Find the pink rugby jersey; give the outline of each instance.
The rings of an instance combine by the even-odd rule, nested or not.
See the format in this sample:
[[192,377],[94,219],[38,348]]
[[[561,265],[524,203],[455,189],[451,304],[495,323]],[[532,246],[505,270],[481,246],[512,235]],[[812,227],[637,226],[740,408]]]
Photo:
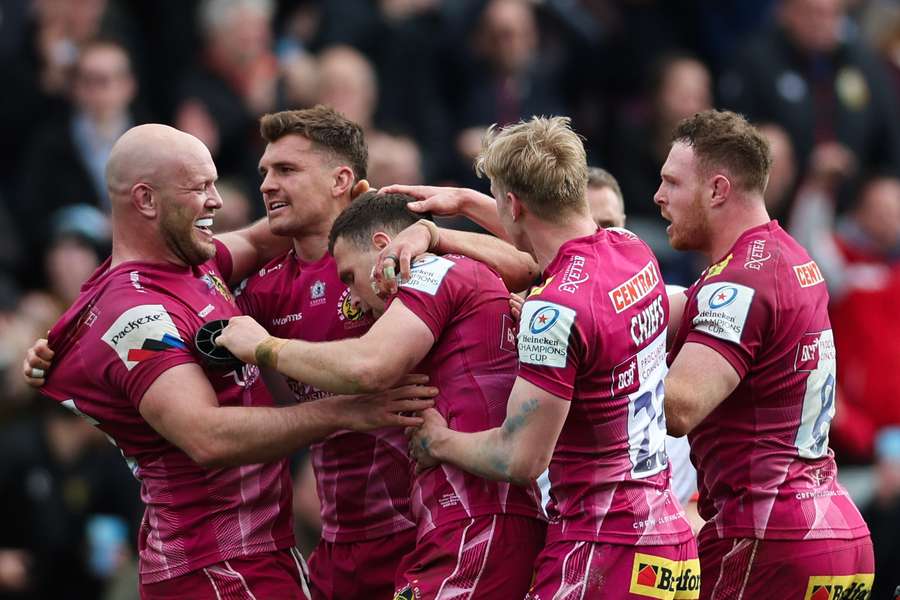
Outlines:
[[836,466],[827,440],[834,409],[836,358],[831,326],[827,312],[828,296],[824,280],[815,262],[774,220],[744,232],[723,259],[707,268],[689,290],[685,313],[670,355],[670,362],[687,341],[707,345],[727,360],[742,378],[738,388],[689,434],[693,463],[697,466],[701,516],[714,524],[718,537],[746,537],[772,539],[858,538],[869,532],[857,509],[836,478]]
[[[230,255],[219,245],[218,259],[193,268],[164,263],[127,262],[110,269],[108,259],[83,286],[81,295],[50,332],[49,343],[56,353],[43,393],[73,410],[104,431],[122,453],[141,485],[141,497],[146,506],[138,542],[141,582],[152,583],[173,578],[224,560],[287,548],[294,544],[291,510],[292,489],[286,460],[229,468],[203,468],[149,426],[138,411],[146,389],[166,370],[184,363],[202,363],[193,346],[194,333],[206,321],[240,315],[225,284],[231,269]],[[203,367],[221,406],[273,406],[272,400],[254,365],[231,371]]]
[[[411,528],[413,523],[410,507],[411,465],[407,451],[407,441],[401,428],[387,428],[367,433],[340,431],[311,446],[311,458],[316,478],[322,518],[322,539],[331,542],[350,542],[376,538]],[[319,342],[361,337],[371,325],[372,316],[353,307],[348,288],[339,279],[335,261],[329,253],[311,264],[303,261],[292,251],[275,260],[241,284],[236,294],[239,308],[262,324],[271,334],[282,338]],[[298,402],[312,401],[331,395],[305,383],[287,379]]]
[[[505,419],[507,402],[516,374],[515,328],[508,307],[508,292],[498,275],[481,263],[459,255],[432,256],[426,255],[413,262],[410,280],[401,284],[398,293],[391,301],[400,301],[430,328],[435,340],[432,349],[414,371],[430,374],[430,383],[439,389],[435,407],[444,417],[451,429],[464,432],[476,432],[500,426]],[[417,475],[414,480],[412,498],[419,538],[438,526],[461,519],[493,514],[514,514],[542,519],[539,490],[536,485],[523,487],[503,482],[489,481],[448,464],[442,464]]]
[[626,230],[602,229],[592,235],[566,242],[545,271],[545,283],[532,291],[523,306],[518,335],[519,377],[572,404],[551,459],[548,541],[585,541],[637,545],[665,545],[686,542],[693,535],[669,483],[670,473],[665,449],[664,378],[666,373],[665,342],[669,305],[655,257],[646,245]]

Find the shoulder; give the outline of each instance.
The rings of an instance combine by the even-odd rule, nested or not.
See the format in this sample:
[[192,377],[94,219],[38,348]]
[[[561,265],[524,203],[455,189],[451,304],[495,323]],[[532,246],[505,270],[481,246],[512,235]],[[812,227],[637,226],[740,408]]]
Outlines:
[[[435,295],[450,282],[471,272],[473,261],[464,257],[456,255],[441,256],[433,255],[425,255],[414,260],[411,265],[410,279],[400,284],[401,289]],[[449,276],[452,271],[453,275]]]
[[242,281],[235,290],[235,295],[247,294],[251,293],[258,292],[271,286],[285,277],[289,271],[291,256],[289,252],[272,260],[257,271]]

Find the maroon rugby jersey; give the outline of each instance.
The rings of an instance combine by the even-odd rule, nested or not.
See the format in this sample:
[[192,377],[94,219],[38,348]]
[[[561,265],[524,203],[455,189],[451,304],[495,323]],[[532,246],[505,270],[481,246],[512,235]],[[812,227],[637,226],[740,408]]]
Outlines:
[[[514,324],[509,311],[508,292],[499,276],[484,264],[460,255],[426,255],[413,261],[410,280],[401,284],[391,302],[400,301],[430,328],[435,340],[431,350],[414,370],[430,374],[430,384],[440,389],[434,406],[447,421],[451,429],[464,432],[476,432],[500,426],[505,419],[507,402],[516,376],[517,365]],[[448,464],[444,463],[417,475],[413,483],[412,508],[417,524],[419,538],[438,526],[457,520],[491,514],[513,514],[541,518],[540,494],[536,484],[523,487],[504,482],[490,481]]]
[[682,509],[670,487],[669,464],[665,453],[664,378],[666,373],[665,342],[669,305],[655,257],[646,245],[626,230],[602,229],[592,235],[567,241],[544,272],[545,282],[533,291],[523,305],[518,337],[519,376],[551,394],[572,402],[550,463],[551,500],[547,511],[551,519],[547,541],[576,540],[634,545],[665,545],[685,542],[693,536]]
[[[311,446],[311,455],[321,507],[322,539],[331,542],[351,542],[380,537],[413,527],[410,505],[411,465],[407,452],[407,441],[400,427],[368,432],[340,431]],[[372,316],[353,307],[347,286],[339,280],[335,259],[328,253],[316,262],[304,262],[291,251],[271,262],[243,283],[237,291],[237,303],[242,312],[253,317],[273,335],[287,339],[298,339],[311,342],[334,341],[362,336],[372,324]],[[311,401],[331,395],[305,383],[287,379],[298,402]]]
[[[146,507],[139,538],[140,575],[142,583],[152,583],[179,576],[224,560],[286,548],[293,545],[290,475],[285,460],[237,467],[207,469],[198,465],[185,453],[162,437],[140,416],[139,407],[143,395],[157,377],[169,368],[186,363],[201,363],[193,348],[193,336],[203,322],[240,315],[225,284],[231,271],[230,256],[219,243],[217,259],[194,268],[165,263],[126,262],[110,269],[108,259],[83,286],[81,295],[50,332],[49,345],[57,352],[42,392],[80,414],[101,429],[120,450],[141,484],[141,495]],[[273,406],[273,402],[254,365],[230,371],[203,368],[222,406]]]
[[718,537],[748,537],[768,539],[858,538],[869,532],[854,504],[836,478],[836,466],[828,442],[829,425],[834,414],[836,359],[832,330],[827,311],[828,297],[825,283],[814,260],[774,221],[744,231],[722,260],[708,267],[688,291],[685,313],[670,354],[670,363],[686,342],[704,343],[724,357],[742,378],[736,390],[689,434],[693,463],[697,466],[701,516],[714,525]]

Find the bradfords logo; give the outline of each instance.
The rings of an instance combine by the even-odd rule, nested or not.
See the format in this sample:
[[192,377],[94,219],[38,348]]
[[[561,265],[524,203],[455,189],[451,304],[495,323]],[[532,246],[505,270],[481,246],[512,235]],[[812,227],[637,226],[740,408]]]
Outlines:
[[700,588],[700,567],[698,558],[684,561],[675,561],[651,555],[636,553],[634,558],[631,581],[630,592],[637,595],[664,600],[695,600],[699,598]]
[[811,261],[801,265],[792,266],[800,285],[805,288],[813,286],[823,282],[824,279],[815,261]]
[[871,596],[874,573],[862,573],[854,575],[838,576],[810,576],[804,600],[868,600]]
[[771,254],[765,252],[766,240],[752,240],[748,249],[747,258],[744,264],[744,268],[760,271],[762,267],[762,264],[771,258]]
[[102,340],[114,350],[130,372],[139,362],[152,357],[157,353],[175,348],[183,350],[187,348],[170,316],[162,305],[140,305],[129,309],[122,314],[102,336]]
[[579,285],[589,280],[589,275],[583,273],[583,269],[585,264],[585,257],[578,255],[572,257],[572,258],[563,275],[563,282],[558,287],[559,291],[564,291],[573,294],[577,291]]
[[617,314],[622,312],[639,301],[652,291],[655,286],[659,283],[660,279],[658,274],[652,262],[650,262],[639,272],[627,281],[623,283],[608,293]]
[[795,360],[795,371],[802,372],[810,372],[815,371],[818,367],[820,360],[831,361],[836,360],[836,353],[831,330],[827,330],[823,332],[805,334],[797,348]]

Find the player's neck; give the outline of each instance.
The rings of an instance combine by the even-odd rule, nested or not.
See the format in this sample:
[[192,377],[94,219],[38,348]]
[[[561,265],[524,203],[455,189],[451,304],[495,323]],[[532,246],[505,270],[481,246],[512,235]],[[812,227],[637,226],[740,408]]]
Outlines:
[[303,262],[314,262],[320,259],[327,252],[328,246],[328,233],[312,233],[310,234],[293,238],[293,245],[295,253]]
[[754,203],[752,206],[740,211],[736,214],[731,214],[719,220],[720,222],[712,224],[712,234],[710,247],[706,253],[710,263],[721,260],[737,241],[744,232],[755,227],[768,223],[771,219],[762,203]]
[[542,273],[558,254],[560,247],[570,240],[592,235],[597,232],[597,224],[588,216],[579,215],[562,224],[558,224],[535,219],[529,225],[527,233],[535,258]]
[[187,266],[187,264],[172,252],[162,240],[144,230],[140,230],[123,227],[117,227],[113,225],[113,230],[110,268],[114,268],[122,263],[135,261],[151,263],[169,263],[177,265]]

